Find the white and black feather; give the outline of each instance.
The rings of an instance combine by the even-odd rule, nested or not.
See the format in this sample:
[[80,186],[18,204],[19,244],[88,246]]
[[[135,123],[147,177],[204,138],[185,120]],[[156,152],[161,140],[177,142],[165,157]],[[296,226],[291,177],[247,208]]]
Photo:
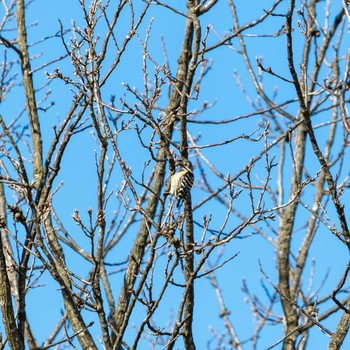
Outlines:
[[172,175],[170,181],[170,186],[169,193],[173,195],[177,201],[177,206],[179,207],[183,200],[187,199],[194,182],[194,177],[193,173],[190,169],[186,168],[184,168]]

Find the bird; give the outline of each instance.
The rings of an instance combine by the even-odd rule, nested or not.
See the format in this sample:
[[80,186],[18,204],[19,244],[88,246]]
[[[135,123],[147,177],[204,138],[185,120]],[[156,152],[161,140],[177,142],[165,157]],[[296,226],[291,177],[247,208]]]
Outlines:
[[177,207],[179,208],[183,201],[188,198],[189,194],[194,182],[194,178],[193,169],[191,162],[186,159],[177,162],[177,164],[180,168],[180,170],[174,173],[171,177],[168,185],[165,194],[169,194],[173,195],[177,202]]

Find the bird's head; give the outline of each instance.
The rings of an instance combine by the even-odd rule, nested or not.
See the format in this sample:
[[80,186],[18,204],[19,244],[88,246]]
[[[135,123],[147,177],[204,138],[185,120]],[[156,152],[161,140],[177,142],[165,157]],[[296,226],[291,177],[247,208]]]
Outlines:
[[193,172],[193,167],[191,162],[187,159],[176,159],[175,162],[176,167],[178,167]]

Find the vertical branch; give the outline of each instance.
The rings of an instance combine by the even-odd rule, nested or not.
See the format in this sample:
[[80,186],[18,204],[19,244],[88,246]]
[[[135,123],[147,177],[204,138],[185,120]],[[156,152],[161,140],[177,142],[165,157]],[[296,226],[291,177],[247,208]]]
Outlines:
[[[302,276],[312,242],[316,233],[316,229],[318,220],[318,216],[320,209],[320,204],[325,192],[325,173],[322,172],[316,186],[316,192],[313,205],[314,215],[310,216],[308,223],[306,234],[297,256],[293,280],[292,295],[292,299],[296,298],[300,291],[301,286],[300,284]],[[332,118],[332,122],[324,151],[324,156],[327,162],[330,162],[331,150],[336,140],[337,120],[338,116],[337,99],[334,97]],[[333,63],[334,77],[337,81],[339,77],[339,73],[338,60],[339,60],[337,50]]]
[[[48,215],[43,223],[43,227],[50,251],[53,254],[51,267],[49,270],[52,275],[60,285],[62,292],[63,299],[68,318],[71,325],[76,334],[82,349],[87,350],[95,349],[96,346],[92,337],[84,321],[76,302],[71,295],[71,287],[70,276],[65,261],[65,256],[61,245],[58,240],[56,231],[52,223],[51,215]],[[37,236],[40,237],[39,228],[37,228]],[[47,258],[50,258],[50,254],[46,252]],[[44,249],[43,243],[41,243],[41,248]],[[35,219],[36,223],[38,223],[38,218]]]
[[[99,228],[96,252],[92,251],[92,255],[95,265],[92,277],[92,287],[95,299],[96,309],[100,322],[104,344],[107,350],[113,349],[109,333],[108,325],[105,312],[100,282],[100,277],[103,270],[104,256],[104,245],[106,225],[104,206],[105,202],[104,180],[105,168],[105,163],[107,155],[108,144],[106,134],[103,130],[103,126],[107,119],[104,114],[104,110],[101,103],[101,93],[98,78],[100,75],[100,64],[98,64],[98,56],[95,50],[95,46],[94,29],[97,22],[97,18],[98,3],[94,2],[94,6],[90,6],[89,20],[86,27],[87,40],[89,47],[89,61],[91,76],[89,87],[91,91],[91,97],[89,101],[90,112],[99,141],[101,150],[97,172],[97,224]],[[98,122],[94,110],[93,102],[96,102],[100,125]],[[95,232],[91,232],[93,241]]]
[[126,325],[125,319],[127,312],[132,292],[140,267],[150,232],[150,224],[148,218],[154,218],[164,182],[165,174],[165,161],[169,152],[169,143],[167,140],[171,139],[173,132],[173,126],[176,120],[176,115],[180,107],[181,99],[184,95],[185,84],[187,76],[192,43],[193,24],[191,19],[187,19],[184,39],[180,56],[178,61],[179,63],[172,93],[167,107],[163,133],[164,137],[156,158],[160,160],[155,166],[154,179],[148,202],[145,211],[147,215],[142,222],[133,247],[129,257],[128,267],[125,275],[122,289],[119,298],[115,313],[116,329],[118,336],[113,348],[118,348],[122,341]]
[[[287,45],[288,61],[289,69],[292,76],[294,85],[298,98],[300,106],[300,112],[302,115],[303,121],[311,142],[312,147],[315,154],[319,161],[325,176],[338,217],[342,231],[341,232],[345,240],[345,243],[350,251],[350,236],[347,222],[344,210],[344,207],[340,202],[335,182],[332,175],[326,160],[320,149],[313,129],[308,106],[306,105],[304,96],[294,65],[293,51],[292,26],[292,21],[295,4],[295,0],[291,0],[286,22]],[[340,20],[336,18],[336,23]],[[344,15],[342,11],[340,15]]]
[[[26,329],[26,336],[29,344],[35,344],[35,340],[29,327],[26,317],[26,278],[32,242],[32,238],[25,221],[23,214],[20,214],[21,218],[19,220],[26,230],[26,239],[24,244],[24,248],[22,252],[22,257],[17,266],[16,265],[17,270],[9,267],[13,265],[12,257],[13,259],[12,248],[7,235],[5,231],[2,234],[3,251],[6,252],[5,257],[8,267],[8,275],[10,278],[11,290],[12,294],[15,298],[17,309],[17,316],[18,332],[24,337]],[[1,114],[0,117],[0,124],[11,144],[15,150],[20,166],[18,171],[18,178],[22,180],[24,183],[28,183],[28,179],[23,159],[20,150],[15,141],[12,134],[5,124]],[[2,188],[1,191],[1,195],[3,199],[1,214],[4,220],[3,224],[6,225],[6,211],[5,209],[6,205],[3,184],[1,184]],[[30,191],[25,191],[29,202],[33,202]]]
[[98,235],[97,250],[96,254],[94,257],[95,265],[95,269],[93,275],[93,289],[96,302],[96,307],[97,311],[100,321],[104,343],[107,350],[112,348],[111,340],[109,336],[108,326],[105,313],[100,282],[100,277],[104,268],[103,254],[104,252],[103,248],[105,236],[105,232],[106,226],[104,208],[104,193],[103,184],[104,164],[106,156],[107,150],[107,144],[106,140],[103,140],[101,148],[100,162],[98,172],[98,213],[97,222],[100,228]]
[[[344,312],[335,332],[334,332],[332,336],[331,341],[328,347],[328,350],[338,350],[342,348],[342,345],[349,330],[350,326],[350,313],[348,312]],[[349,310],[350,310],[350,300],[346,303],[345,307]]]
[[[0,303],[3,322],[8,340],[11,349],[21,350],[24,349],[24,334],[19,332],[16,324],[16,320],[15,313],[12,302],[11,288],[9,280],[9,276],[7,270],[6,258],[4,257],[8,254],[6,250],[6,246],[4,246],[2,236],[7,233],[2,232],[0,240]],[[5,218],[5,207],[6,203],[5,200],[3,184],[0,182],[0,203],[1,227],[2,231],[5,224],[6,223]]]
[[[112,349],[111,340],[109,334],[107,321],[104,306],[100,282],[100,277],[102,274],[104,269],[103,264],[104,264],[103,257],[104,250],[103,248],[105,236],[106,223],[104,209],[104,191],[103,187],[104,173],[104,164],[106,157],[108,144],[105,138],[101,138],[101,151],[98,170],[98,179],[97,200],[98,204],[97,215],[97,224],[100,228],[98,233],[96,253],[92,252],[95,265],[92,280],[92,287],[95,299],[96,309],[100,322],[104,343],[106,350]],[[98,99],[96,103],[100,103]],[[99,95],[99,90],[96,95]]]
[[[185,348],[191,350],[196,349],[192,330],[195,296],[193,275],[194,273],[194,232],[192,206],[191,195],[189,194],[185,201],[184,212],[184,217],[186,221],[185,263],[185,278],[187,283],[190,283],[185,299],[183,334]],[[188,157],[187,122],[187,106],[191,91],[192,84],[198,63],[200,45],[201,41],[201,27],[197,12],[196,11],[197,1],[189,1],[188,6],[189,10],[188,15],[192,22],[192,27],[189,28],[192,34],[188,36],[192,36],[194,33],[192,55],[189,65],[186,82],[180,106],[181,120],[180,118],[181,125],[180,129],[181,133],[181,139],[180,150],[182,158],[187,159]]]
[[17,15],[18,37],[17,39],[20,52],[21,66],[23,77],[23,82],[26,98],[27,111],[28,111],[30,126],[33,148],[34,177],[35,185],[38,185],[37,181],[40,180],[42,173],[42,139],[37,107],[30,61],[27,43],[27,36],[25,18],[25,7],[24,0],[17,0]]
[[[279,289],[282,295],[284,295],[288,298],[281,298],[283,308],[286,320],[286,334],[297,327],[298,323],[298,316],[290,302],[291,298],[290,281],[291,267],[289,259],[291,247],[291,241],[294,224],[296,219],[295,214],[299,203],[293,199],[298,195],[300,190],[301,180],[305,156],[306,136],[307,135],[303,124],[301,124],[297,130],[295,156],[293,163],[293,167],[292,184],[290,192],[290,197],[291,203],[285,210],[282,215],[280,223],[279,236],[278,263],[279,285]],[[292,332],[292,335],[286,339],[284,350],[289,350],[294,349],[294,344],[297,334]]]
[[[334,180],[329,169],[326,158],[323,155],[318,145],[311,122],[309,107],[310,105],[306,80],[306,74],[309,51],[310,51],[311,35],[309,31],[313,26],[314,20],[313,16],[315,13],[311,6],[315,6],[315,2],[311,1],[310,16],[306,33],[307,36],[304,51],[301,78],[299,79],[294,66],[294,62],[292,28],[292,22],[295,5],[295,1],[291,0],[289,9],[286,18],[287,52],[288,64],[298,98],[300,109],[299,119],[303,120],[303,124],[299,129],[302,133],[303,137],[298,140],[303,142],[297,144],[294,173],[293,177],[296,182],[293,181],[293,186],[295,190],[301,182],[301,172],[304,164],[305,142],[305,137],[308,133],[315,154],[320,162],[324,176],[328,184],[333,201],[337,210],[344,236],[348,238],[348,232],[346,220],[344,215],[343,208],[340,204]],[[296,203],[292,203],[286,210],[282,218],[279,238],[280,246],[278,257],[279,287],[281,294],[287,297],[286,299],[281,298],[286,321],[286,327],[285,334],[288,334],[285,341],[283,349],[288,350],[294,349],[297,335],[293,330],[298,326],[298,318],[297,313],[293,309],[289,300],[295,303],[299,286],[293,285],[293,292],[290,287],[290,276],[292,272],[289,260],[292,232],[295,216]],[[299,270],[297,279],[292,281],[299,284],[300,272]],[[317,78],[318,69],[313,73]],[[302,145],[302,149],[298,148]]]
[[[284,312],[286,325],[285,334],[291,334],[286,338],[283,349],[286,350],[291,350],[295,348],[295,344],[297,333],[292,331],[298,326],[298,316],[290,303],[291,297],[291,290],[290,281],[291,267],[289,259],[290,255],[292,234],[295,220],[295,215],[298,204],[297,201],[292,201],[283,213],[280,224],[279,237],[278,266],[279,282],[279,289],[282,295],[286,296],[286,298],[281,298],[282,307]],[[299,190],[302,178],[302,172],[304,164],[306,139],[307,134],[303,123],[297,129],[295,156],[293,164],[292,187],[291,186],[290,199],[298,195]],[[292,0],[290,6],[287,16],[287,20],[288,52],[290,54],[292,42],[292,15],[294,11],[294,1]],[[296,72],[292,78],[296,79]],[[300,99],[303,99],[301,90],[300,92],[301,96]],[[288,61],[290,67],[292,62]],[[303,117],[299,114],[299,118]]]
[[192,205],[191,196],[188,196],[185,202],[184,214],[186,222],[186,226],[185,263],[185,275],[186,283],[190,283],[186,297],[186,302],[184,310],[184,324],[183,328],[185,349],[193,350],[196,348],[193,336],[192,329],[194,309],[195,296],[194,285],[194,280],[192,277],[194,273],[194,229],[193,222]]

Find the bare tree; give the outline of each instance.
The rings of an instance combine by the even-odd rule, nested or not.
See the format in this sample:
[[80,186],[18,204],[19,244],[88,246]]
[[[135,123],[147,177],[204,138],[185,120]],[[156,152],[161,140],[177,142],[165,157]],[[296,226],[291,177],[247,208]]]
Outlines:
[[[226,3],[213,0],[175,2],[118,0],[74,1],[76,18],[61,16],[39,40],[28,39],[37,24],[32,22],[35,2],[20,0],[3,0],[0,33],[2,56],[0,91],[1,110],[0,185],[0,303],[5,334],[1,339],[1,347],[39,349],[73,347],[85,349],[195,348],[237,349],[252,348],[315,349],[315,334],[331,349],[341,349],[350,325],[350,298],[346,296],[350,239],[345,205],[348,194],[347,160],[349,123],[348,119],[350,52],[347,46],[350,19],[347,2],[277,0],[253,6],[249,13],[239,4],[231,0]],[[178,207],[166,187],[170,179],[184,160],[193,166],[196,186]],[[29,297],[52,286],[60,292],[51,305],[56,324],[50,335],[38,331],[45,321],[29,312],[38,298]],[[255,320],[253,328],[244,324],[243,319],[243,298],[228,298],[231,292],[241,290]],[[215,315],[207,337],[197,333],[196,328],[206,314]],[[172,40],[159,36],[158,23],[169,23],[163,31],[174,35]],[[74,198],[69,190],[69,183],[76,189],[82,198]],[[253,271],[259,278],[258,284],[247,277]],[[72,213],[67,213],[70,202],[79,204]],[[331,275],[324,272],[326,268],[337,269]],[[241,327],[250,328],[248,337]],[[44,8],[47,3],[36,0]]]

